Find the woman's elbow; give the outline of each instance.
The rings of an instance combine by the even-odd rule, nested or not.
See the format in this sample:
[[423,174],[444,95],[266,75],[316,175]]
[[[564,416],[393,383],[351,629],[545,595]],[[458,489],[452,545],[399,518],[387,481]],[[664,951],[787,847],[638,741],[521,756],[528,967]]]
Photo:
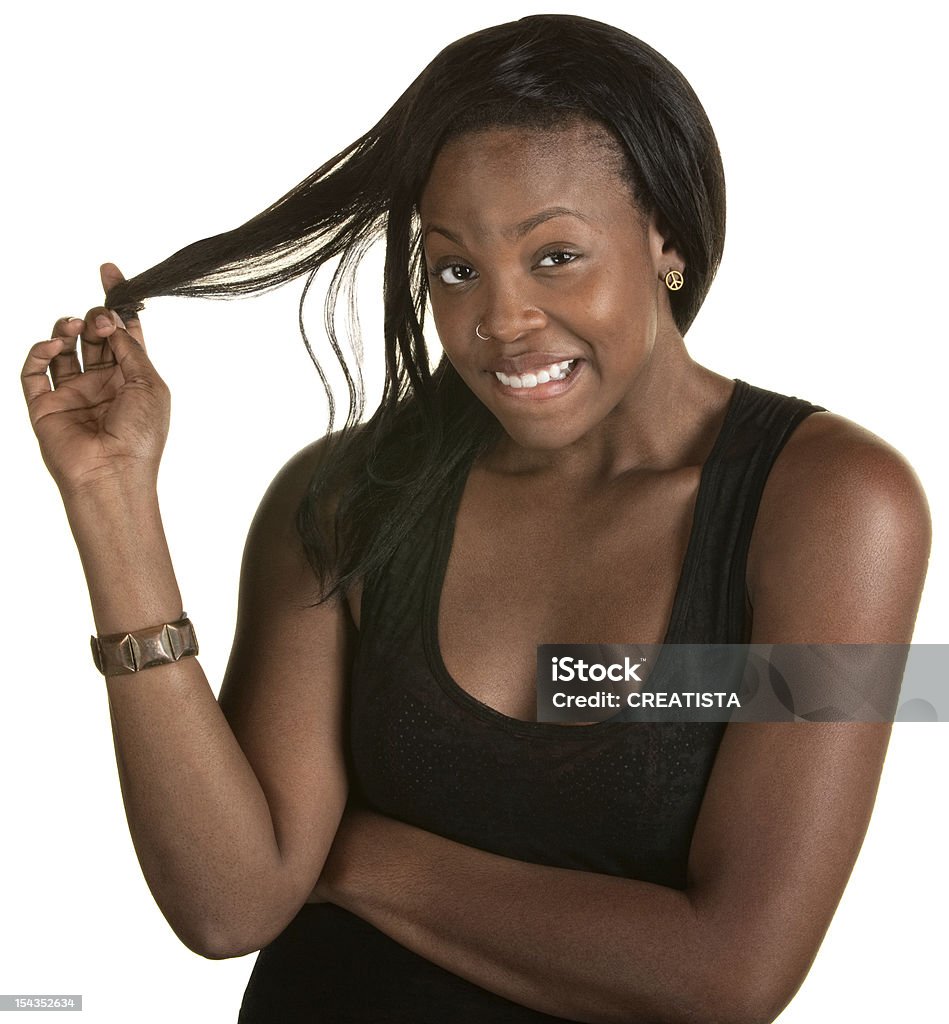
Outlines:
[[166,919],[183,945],[197,955],[210,960],[220,960],[238,958],[260,950],[281,932],[287,923],[277,924],[270,920],[266,925],[256,924],[252,926],[246,921],[229,923],[225,926],[221,922],[203,921],[176,922],[169,919],[166,914]]
[[752,964],[745,958],[722,966],[708,985],[706,1001],[701,999],[689,1024],[772,1024],[787,1006],[800,986],[806,970],[793,982],[788,981],[786,973],[781,967],[765,961]]
[[231,933],[194,926],[185,926],[169,921],[170,926],[183,945],[192,952],[205,959],[214,960],[223,960],[242,956],[261,948],[241,940]]
[[755,980],[753,973],[736,964],[722,964],[711,976],[698,966],[687,976],[668,986],[662,994],[644,1001],[640,978],[636,982],[636,990],[621,995],[608,1012],[597,1018],[604,1024],[628,1024],[647,1020],[652,1024],[772,1024],[784,1009],[797,989],[786,991],[775,985],[773,977]]

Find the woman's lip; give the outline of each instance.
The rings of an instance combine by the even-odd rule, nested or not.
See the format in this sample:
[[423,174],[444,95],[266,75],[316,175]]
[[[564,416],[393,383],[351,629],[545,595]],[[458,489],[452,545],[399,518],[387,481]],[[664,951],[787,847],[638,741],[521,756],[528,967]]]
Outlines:
[[526,373],[535,373],[539,370],[545,369],[554,364],[567,361],[574,361],[580,359],[576,355],[541,352],[533,352],[520,356],[498,359],[486,372],[492,373],[501,372],[508,376],[519,375]]

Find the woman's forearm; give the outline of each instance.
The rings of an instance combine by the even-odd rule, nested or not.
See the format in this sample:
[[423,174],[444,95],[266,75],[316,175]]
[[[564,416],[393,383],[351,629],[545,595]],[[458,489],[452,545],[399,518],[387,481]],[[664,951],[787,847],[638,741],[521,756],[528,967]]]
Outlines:
[[350,809],[344,818],[316,893],[358,915],[411,950],[458,975],[514,1001],[546,1013],[586,1022],[703,1022],[741,1019],[727,1003],[738,996],[738,978],[731,987],[719,966],[729,957],[720,937],[717,946],[703,918],[684,892],[650,883],[526,863],[477,850],[371,812]]
[[[106,680],[121,788],[132,839],[147,883],[171,926],[187,946],[207,956],[223,955],[234,948],[235,937],[255,933],[263,922],[289,915],[293,908],[282,906],[280,853],[267,800],[195,657]],[[183,610],[153,488],[145,484],[66,496],[65,504],[87,579],[97,632],[104,634],[132,631],[178,619]]]
[[155,487],[147,479],[139,483],[118,481],[109,485],[63,495],[68,520],[80,555],[89,591],[96,631],[105,634],[133,630],[180,617],[182,610],[181,598],[162,524]]

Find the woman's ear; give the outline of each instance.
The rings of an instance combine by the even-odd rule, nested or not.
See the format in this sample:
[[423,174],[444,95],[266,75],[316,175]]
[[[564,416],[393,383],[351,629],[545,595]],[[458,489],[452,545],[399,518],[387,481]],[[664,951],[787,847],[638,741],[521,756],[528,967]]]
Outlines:
[[663,279],[670,270],[678,271],[681,275],[685,269],[685,261],[680,251],[671,229],[663,217],[658,213],[652,213],[649,218],[647,226],[650,250],[658,276]]

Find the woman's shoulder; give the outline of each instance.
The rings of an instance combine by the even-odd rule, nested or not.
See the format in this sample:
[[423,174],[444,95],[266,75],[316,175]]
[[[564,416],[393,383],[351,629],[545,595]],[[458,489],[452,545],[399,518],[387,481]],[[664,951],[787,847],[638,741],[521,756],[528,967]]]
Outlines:
[[264,497],[262,504],[278,506],[295,512],[306,495],[311,481],[318,470],[339,454],[344,446],[358,441],[363,436],[364,424],[359,424],[350,430],[331,432],[307,444],[290,456],[277,471]]
[[328,438],[320,438],[306,445],[284,461],[273,477],[260,502],[254,522],[271,528],[279,524],[283,527],[281,533],[288,529],[295,519],[297,510],[307,491],[312,476],[325,457],[328,445]]
[[785,519],[792,513],[820,518],[845,518],[877,514],[885,508],[896,507],[910,517],[928,512],[925,496],[918,477],[904,456],[884,440],[865,428],[838,414],[821,410],[812,413],[797,426],[784,447],[771,472],[762,501],[765,512],[768,504],[784,507],[787,513],[778,518]]
[[[290,456],[277,471],[260,501],[251,531],[258,541],[269,546],[280,544],[298,553],[302,550],[298,524],[298,514],[302,504],[310,492],[310,486],[318,470],[334,457],[334,453],[343,436],[340,431],[319,438],[307,444]],[[323,515],[327,515],[326,500],[320,502]]]
[[[840,415],[822,410],[811,414],[797,426],[775,462],[763,492],[748,558],[748,585],[752,606],[793,590],[820,603],[822,597],[846,602],[892,603],[884,593],[903,594],[909,603],[914,592],[918,600],[929,552],[931,528],[927,501],[918,477],[904,456],[877,435]],[[898,633],[906,632],[902,626],[893,625]]]

